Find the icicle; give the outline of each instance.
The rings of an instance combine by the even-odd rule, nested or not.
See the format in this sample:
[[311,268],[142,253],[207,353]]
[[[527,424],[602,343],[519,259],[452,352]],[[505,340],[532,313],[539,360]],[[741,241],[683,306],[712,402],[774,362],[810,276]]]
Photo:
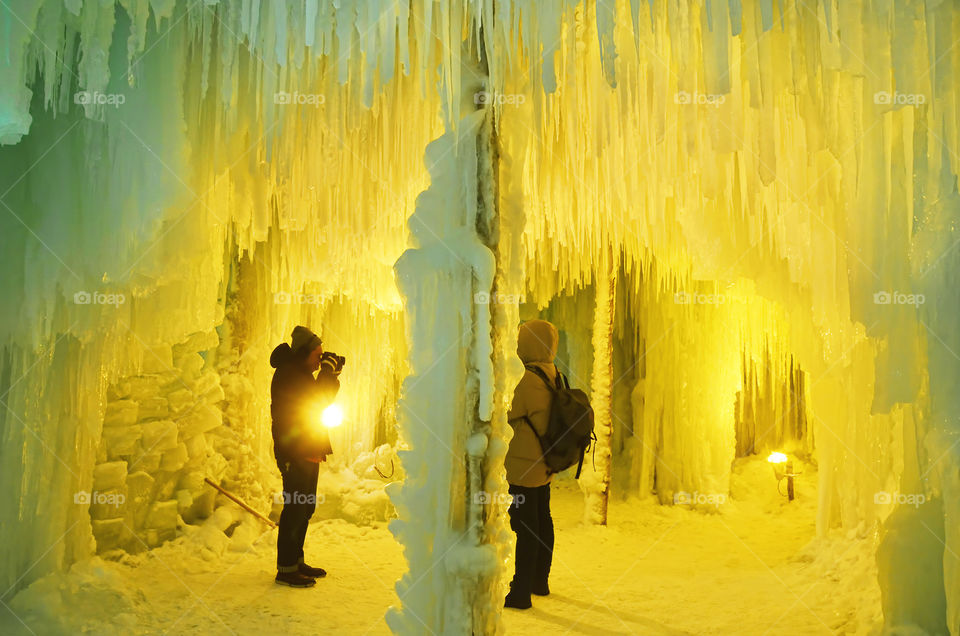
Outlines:
[[273,7],[275,42],[275,54],[277,62],[281,67],[285,66],[287,57],[287,4],[283,2],[274,2]]
[[317,0],[306,0],[305,11],[305,43],[307,47],[313,47],[315,43],[317,10]]
[[596,7],[596,14],[597,30],[601,59],[601,65],[607,83],[612,87],[616,87],[615,69],[614,62],[617,56],[613,30],[616,20],[616,5],[615,0],[597,0]]
[[742,5],[741,0],[729,0],[729,15],[731,27],[731,35],[735,37],[740,35],[742,28]]

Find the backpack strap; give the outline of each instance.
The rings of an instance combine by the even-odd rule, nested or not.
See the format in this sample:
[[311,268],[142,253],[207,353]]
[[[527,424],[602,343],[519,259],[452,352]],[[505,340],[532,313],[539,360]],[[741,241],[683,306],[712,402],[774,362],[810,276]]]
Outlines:
[[[569,388],[566,378],[559,371],[554,364],[557,375],[552,383],[545,372],[539,367],[533,364],[525,365],[525,367],[543,380],[550,392],[554,395],[563,388]],[[529,417],[525,415],[521,417],[526,422],[537,439],[541,449],[541,459],[543,458],[546,447],[544,444],[543,438],[537,431]],[[554,474],[547,467],[547,475]],[[578,466],[578,478],[580,468]]]
[[550,390],[552,394],[562,388],[569,388],[566,378],[557,370],[557,374],[555,380],[552,382],[543,370],[539,367],[533,364],[525,365],[525,368],[529,370],[541,378]]
[[521,419],[525,421],[533,432],[539,443],[541,447],[542,453],[544,448],[542,436],[538,433],[528,415],[524,415]]
[[[538,441],[539,445],[541,449],[541,460],[545,459],[544,458],[545,448],[542,436],[538,433],[532,422],[527,415],[522,416],[522,418],[526,422]],[[553,474],[549,467],[546,467],[547,473],[549,475]],[[546,466],[545,460],[544,465]]]

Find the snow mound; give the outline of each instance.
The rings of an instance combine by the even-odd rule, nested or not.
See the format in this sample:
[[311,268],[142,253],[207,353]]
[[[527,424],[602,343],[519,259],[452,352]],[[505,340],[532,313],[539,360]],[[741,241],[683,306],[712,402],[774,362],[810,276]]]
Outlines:
[[349,467],[341,470],[321,473],[318,482],[318,504],[313,520],[334,519],[343,519],[349,522],[361,525],[369,525],[379,521],[387,521],[396,516],[393,507],[385,491],[386,480],[360,477]]
[[97,556],[73,565],[68,573],[49,575],[38,580],[20,592],[10,603],[10,607],[21,622],[13,627],[22,629],[22,633],[53,634],[78,633],[94,633],[103,635],[136,633],[137,615],[144,612],[146,600],[141,591],[131,589],[110,565]]

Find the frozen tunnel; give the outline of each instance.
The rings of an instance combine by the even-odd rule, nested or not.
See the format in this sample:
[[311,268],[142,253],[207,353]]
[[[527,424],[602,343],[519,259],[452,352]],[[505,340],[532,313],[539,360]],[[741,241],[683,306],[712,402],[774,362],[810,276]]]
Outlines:
[[[960,225],[960,5],[930,0],[637,1],[401,0],[397,2],[216,0],[0,0],[0,292],[5,300],[0,315],[0,631],[13,634],[316,633],[357,634],[960,634]],[[518,396],[531,371],[518,354],[518,327],[536,319],[556,327],[555,368],[590,400],[594,438],[577,466],[558,471],[541,490],[551,510],[549,583],[526,610],[510,605],[523,561],[523,498],[504,467],[519,444]],[[302,420],[333,449],[314,464],[317,495],[296,570],[306,590],[279,586],[290,469],[276,453],[272,354],[298,324],[312,329],[325,350],[345,357],[334,400],[343,421],[311,411]],[[307,578],[305,560],[330,572]]]

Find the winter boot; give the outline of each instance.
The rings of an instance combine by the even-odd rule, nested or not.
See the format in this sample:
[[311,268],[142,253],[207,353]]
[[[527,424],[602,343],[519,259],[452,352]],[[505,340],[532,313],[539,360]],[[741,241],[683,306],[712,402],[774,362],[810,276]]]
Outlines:
[[315,579],[297,572],[278,572],[275,579],[276,583],[292,587],[303,588],[314,586],[316,582]]
[[534,584],[531,590],[532,594],[540,596],[547,596],[550,594],[549,587],[546,581],[541,584]]
[[326,571],[321,568],[309,566],[301,562],[298,566],[298,570],[299,574],[317,579],[318,578],[322,578],[326,576]]
[[528,609],[532,607],[532,603],[529,595],[523,596],[511,590],[505,598],[504,608],[524,609]]

